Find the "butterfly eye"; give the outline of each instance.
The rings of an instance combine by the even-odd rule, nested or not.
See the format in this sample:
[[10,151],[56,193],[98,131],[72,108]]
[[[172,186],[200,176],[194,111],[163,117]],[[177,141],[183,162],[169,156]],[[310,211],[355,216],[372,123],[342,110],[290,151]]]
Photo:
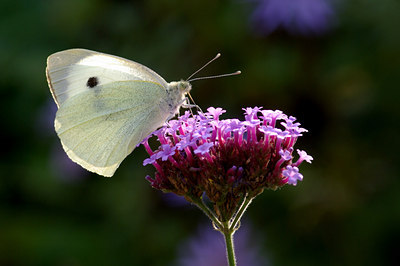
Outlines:
[[190,91],[191,90],[191,86],[189,82],[185,81],[180,81],[178,85],[179,91],[186,93]]

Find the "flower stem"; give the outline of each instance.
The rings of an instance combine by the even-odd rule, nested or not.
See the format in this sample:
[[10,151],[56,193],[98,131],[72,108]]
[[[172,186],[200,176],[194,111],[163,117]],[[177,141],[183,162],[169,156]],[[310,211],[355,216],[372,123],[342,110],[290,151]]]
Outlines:
[[234,231],[238,229],[238,223],[239,223],[242,216],[247,208],[250,204],[252,200],[252,198],[251,197],[247,195],[243,201],[232,222],[230,228],[230,230]]
[[191,198],[193,202],[194,203],[210,218],[214,225],[218,230],[220,230],[222,229],[222,225],[221,223],[216,216],[208,207],[203,201],[202,199],[194,198],[195,197]]
[[234,248],[233,237],[234,231],[229,229],[229,222],[225,222],[223,223],[224,229],[222,232],[225,238],[226,248],[228,264],[230,266],[236,266],[236,261]]

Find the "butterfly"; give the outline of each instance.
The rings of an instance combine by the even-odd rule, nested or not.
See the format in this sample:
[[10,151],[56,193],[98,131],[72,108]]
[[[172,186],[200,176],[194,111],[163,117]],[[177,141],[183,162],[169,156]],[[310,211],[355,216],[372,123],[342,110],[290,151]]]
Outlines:
[[[70,159],[89,171],[108,177],[112,176],[121,163],[145,137],[161,126],[170,118],[177,114],[181,106],[186,103],[187,95],[191,89],[190,81],[203,78],[198,78],[187,81],[167,82],[158,74],[144,65],[119,57],[84,49],[69,49],[50,55],[47,59],[46,75],[52,96],[58,107],[54,123],[56,132],[61,141],[62,146]],[[193,74],[192,76],[220,56],[218,55]],[[224,76],[241,73],[239,72],[211,77]]]

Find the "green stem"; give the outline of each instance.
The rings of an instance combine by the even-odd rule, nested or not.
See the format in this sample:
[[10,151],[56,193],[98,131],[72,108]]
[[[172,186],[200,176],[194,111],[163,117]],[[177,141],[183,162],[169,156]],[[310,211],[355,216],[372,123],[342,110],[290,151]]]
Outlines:
[[202,199],[195,198],[191,198],[194,203],[210,218],[214,225],[215,226],[219,229],[217,230],[221,230],[222,226],[221,222],[218,220],[216,216],[208,207],[203,201]]
[[235,216],[234,219],[231,224],[230,229],[234,231],[237,229],[237,226],[240,221],[241,218],[247,208],[251,202],[252,200],[252,198],[248,196],[246,196],[243,202]]
[[225,222],[223,223],[224,229],[222,232],[225,238],[226,248],[228,264],[230,266],[236,266],[236,261],[234,248],[233,237],[234,231],[229,229],[229,222]]

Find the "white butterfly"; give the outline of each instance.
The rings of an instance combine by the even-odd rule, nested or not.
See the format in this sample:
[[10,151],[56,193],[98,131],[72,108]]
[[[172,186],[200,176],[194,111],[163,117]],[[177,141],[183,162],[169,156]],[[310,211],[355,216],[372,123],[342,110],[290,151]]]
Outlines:
[[55,120],[55,129],[61,141],[63,147],[70,159],[88,170],[104,176],[112,176],[126,156],[130,154],[139,142],[177,113],[181,105],[185,103],[186,95],[191,89],[191,84],[187,81],[172,82],[168,83],[160,76],[150,69],[138,63],[123,58],[83,49],[70,49],[53,54],[48,57],[46,70],[47,80],[52,94],[58,108]]

